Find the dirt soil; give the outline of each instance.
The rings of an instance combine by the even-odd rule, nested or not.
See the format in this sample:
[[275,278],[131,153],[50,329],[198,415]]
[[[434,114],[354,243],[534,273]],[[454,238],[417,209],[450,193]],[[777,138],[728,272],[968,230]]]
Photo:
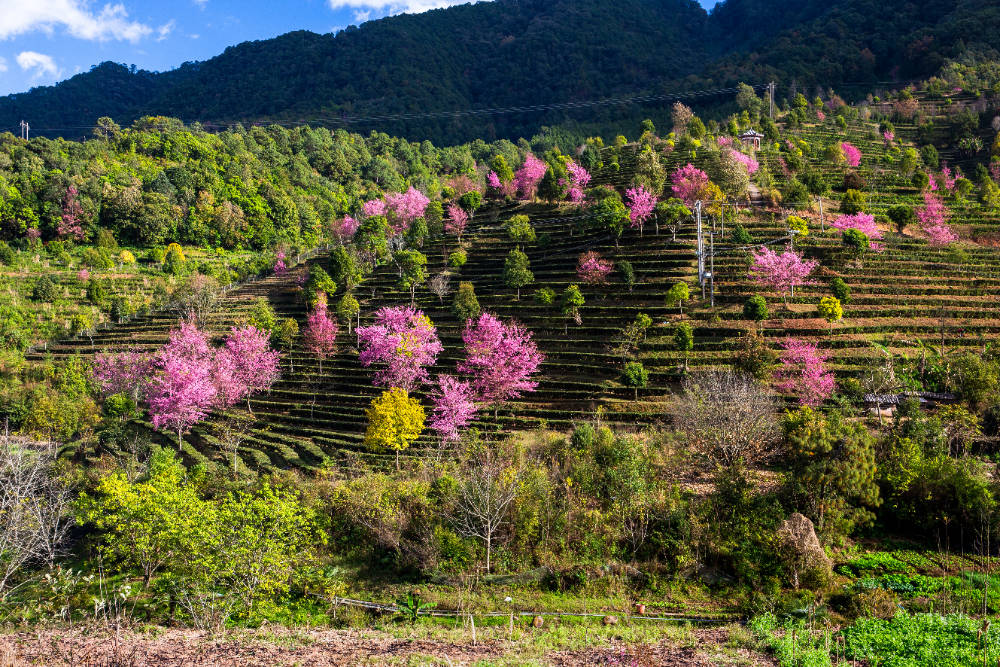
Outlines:
[[[25,667],[30,664],[57,667],[200,667],[205,666],[240,667],[273,666],[320,667],[354,665],[373,667],[381,665],[436,664],[458,666],[480,662],[502,661],[507,665],[518,664],[518,656],[530,654],[519,651],[517,645],[506,642],[455,643],[422,639],[401,639],[382,632],[351,630],[295,631],[268,629],[215,638],[203,632],[175,629],[161,629],[140,633],[125,632],[117,639],[105,630],[84,629],[46,630],[0,635],[0,667]],[[728,650],[723,657],[720,652],[727,638],[726,630],[696,630],[696,646],[657,645],[653,646],[613,646],[574,651],[551,651],[541,663],[561,667],[608,665],[644,667],[650,666],[767,665],[777,664],[766,657],[743,650]]]

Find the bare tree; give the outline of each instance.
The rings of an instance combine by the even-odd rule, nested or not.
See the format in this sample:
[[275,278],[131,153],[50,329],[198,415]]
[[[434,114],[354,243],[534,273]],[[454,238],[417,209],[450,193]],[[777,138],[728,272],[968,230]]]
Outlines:
[[450,275],[447,271],[443,271],[435,275],[428,283],[429,290],[439,298],[439,302],[443,305],[443,300],[450,292]]
[[502,528],[507,524],[508,510],[516,495],[518,482],[517,472],[512,468],[491,457],[484,464],[471,466],[461,487],[453,518],[456,529],[464,536],[481,539],[486,549],[486,570],[491,572],[491,563],[492,549]]
[[227,456],[231,453],[232,459],[233,473],[237,472],[237,454],[239,448],[247,438],[253,424],[254,420],[251,416],[227,416],[222,422],[217,425],[216,438],[220,447]]
[[718,464],[729,466],[740,461],[751,464],[766,456],[777,436],[777,424],[775,419],[776,403],[770,390],[749,377],[730,370],[721,370],[695,374],[685,379],[682,393],[672,405],[672,414],[676,428],[687,435],[691,445]]
[[59,555],[73,521],[70,506],[72,500],[70,487],[57,473],[54,462],[55,446],[35,442],[2,434],[0,438],[0,601],[11,592],[11,582],[24,566],[34,561],[45,561],[51,566]]
[[193,319],[200,325],[204,325],[206,317],[214,310],[218,302],[220,288],[217,281],[211,277],[200,274],[194,274],[174,290],[170,299],[170,308],[180,316]]

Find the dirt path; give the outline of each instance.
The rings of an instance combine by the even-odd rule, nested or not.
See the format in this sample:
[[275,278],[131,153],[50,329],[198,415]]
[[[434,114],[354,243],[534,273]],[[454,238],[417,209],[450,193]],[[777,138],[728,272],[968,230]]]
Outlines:
[[404,665],[414,664],[439,665],[503,664],[514,665],[526,662],[564,667],[611,665],[644,667],[658,665],[670,667],[690,666],[775,664],[767,659],[744,649],[724,649],[729,634],[721,629],[695,631],[695,641],[682,646],[668,644],[629,646],[616,644],[573,651],[544,650],[528,642],[489,641],[476,644],[427,639],[402,639],[383,632],[363,630],[334,630],[291,632],[285,629],[244,632],[224,638],[214,638],[197,631],[158,628],[146,633],[127,633],[118,641],[106,632],[84,629],[25,632],[0,635],[0,667],[25,667],[29,665],[88,667],[228,667],[287,666],[308,667]]

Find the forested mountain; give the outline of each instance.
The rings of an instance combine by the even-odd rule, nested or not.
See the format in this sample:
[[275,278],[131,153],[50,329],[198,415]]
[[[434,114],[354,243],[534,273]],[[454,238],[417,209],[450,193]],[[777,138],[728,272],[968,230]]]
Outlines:
[[[541,126],[581,121],[600,131],[625,117],[656,116],[650,110],[620,105],[517,113],[427,117],[426,113],[581,101],[639,94],[661,95],[714,89],[745,81],[760,85],[774,78],[780,84],[779,99],[795,86],[807,91],[816,85],[867,91],[875,82],[931,75],[948,59],[997,49],[1000,33],[987,27],[1000,25],[1000,9],[987,0],[882,2],[871,0],[726,0],[709,15],[692,0],[500,0],[372,21],[331,36],[298,31],[269,40],[240,44],[205,62],[187,64],[166,73],[149,73],[106,62],[63,83],[0,99],[0,126],[14,127],[24,117],[40,132],[78,138],[87,132],[98,116],[107,115],[124,124],[150,113],[209,123],[280,121],[333,125],[352,119],[352,130],[378,129],[412,138],[449,142],[533,135]],[[417,118],[399,119],[397,114],[425,114]]]

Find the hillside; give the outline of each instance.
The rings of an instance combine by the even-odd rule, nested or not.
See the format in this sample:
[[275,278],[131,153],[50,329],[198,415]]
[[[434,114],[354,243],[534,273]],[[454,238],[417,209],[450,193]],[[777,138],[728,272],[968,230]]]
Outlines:
[[[643,94],[668,95],[730,87],[741,80],[760,85],[776,79],[781,99],[794,89],[810,91],[814,86],[865,92],[878,82],[931,75],[948,59],[998,48],[997,30],[975,31],[970,27],[1000,23],[995,5],[979,1],[897,3],[891,12],[871,0],[791,2],[787,0],[726,0],[709,15],[691,0],[578,1],[500,0],[371,21],[330,36],[298,31],[272,39],[240,44],[205,62],[187,63],[172,71],[151,74],[108,62],[59,84],[0,99],[0,126],[14,127],[27,118],[38,133],[76,137],[86,135],[98,116],[107,115],[124,124],[144,115],[172,115],[188,122],[219,123],[281,121],[336,125],[346,118],[380,117],[353,123],[352,130],[378,129],[399,136],[444,143],[533,136],[543,125],[581,124],[593,133],[610,133],[612,127],[628,118],[667,121],[666,105],[621,105],[541,112],[398,119],[391,115],[573,102]],[[719,108],[720,97],[700,100]]]

